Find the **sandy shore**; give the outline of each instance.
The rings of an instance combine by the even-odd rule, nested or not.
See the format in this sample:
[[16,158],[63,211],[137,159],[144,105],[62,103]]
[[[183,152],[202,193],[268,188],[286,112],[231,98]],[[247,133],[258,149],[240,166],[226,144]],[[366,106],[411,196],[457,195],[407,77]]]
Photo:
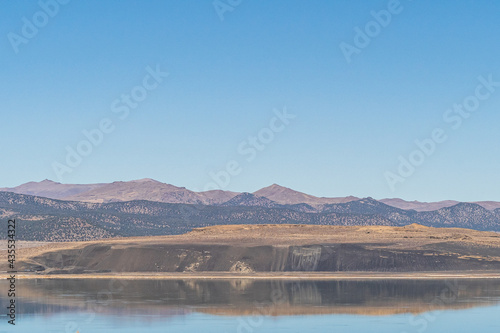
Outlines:
[[[112,274],[108,273],[96,274],[52,274],[48,275],[38,274],[20,273],[16,274],[16,279],[26,280],[29,279],[102,279],[163,280],[194,279],[198,280],[203,279],[242,279],[265,280],[273,279],[276,280],[388,280],[407,279],[414,280],[459,279],[500,279],[500,272],[456,272],[450,271],[448,272],[418,272],[398,273],[376,272],[311,272],[303,272],[299,273],[295,272],[263,273],[239,274],[235,273],[215,272],[181,273],[130,273]],[[0,278],[5,279],[9,278],[10,274],[0,273]]]

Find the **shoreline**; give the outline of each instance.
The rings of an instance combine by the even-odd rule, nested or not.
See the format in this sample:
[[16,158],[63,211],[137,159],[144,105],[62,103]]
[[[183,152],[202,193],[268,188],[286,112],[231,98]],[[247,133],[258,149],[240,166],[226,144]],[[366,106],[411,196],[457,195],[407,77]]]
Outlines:
[[[135,273],[131,272],[123,273],[100,273],[78,274],[41,274],[15,273],[15,279],[20,280],[45,279],[117,279],[140,280],[226,280],[240,279],[261,280],[431,280],[454,279],[500,279],[500,272],[496,271],[486,272],[463,272],[444,271],[440,272],[311,272],[278,272],[247,273],[213,272],[181,273]],[[8,279],[11,274],[2,272],[0,275],[0,279]]]

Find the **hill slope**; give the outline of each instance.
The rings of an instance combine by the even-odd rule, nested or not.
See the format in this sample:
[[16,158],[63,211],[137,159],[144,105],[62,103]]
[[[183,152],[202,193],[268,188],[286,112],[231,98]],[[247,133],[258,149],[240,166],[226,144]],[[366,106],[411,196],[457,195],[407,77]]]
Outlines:
[[317,271],[338,272],[372,271],[377,272],[460,271],[487,270],[500,271],[500,234],[450,228],[430,228],[417,225],[402,227],[388,227],[370,226],[354,227],[295,225],[241,225],[237,226],[220,226],[196,229],[188,234],[176,236],[150,237],[67,244],[37,248],[26,251],[20,259],[20,267],[25,270],[38,270],[46,273],[137,272],[232,272],[236,273]]
[[177,187],[169,184],[165,184],[151,179],[143,179],[139,180],[126,182],[115,182],[84,192],[64,198],[65,200],[106,203],[107,202],[116,202],[138,200],[144,200],[169,203],[202,204],[217,204],[222,203],[234,197],[237,193],[222,191],[194,192],[182,187]]
[[286,205],[300,204],[303,203],[311,205],[316,206],[324,204],[341,203],[347,202],[360,199],[355,197],[349,197],[331,198],[317,197],[307,194],[290,189],[276,184],[261,189],[253,193],[258,196],[265,197],[275,202]]
[[[99,203],[132,201],[133,200],[143,200],[170,203],[217,205],[227,202],[234,197],[243,193],[219,190],[200,192],[191,191],[185,188],[163,183],[149,178],[139,180],[114,182],[107,184],[63,184],[47,180],[39,182],[31,182],[12,188],[0,188],[0,192],[11,192],[63,200]],[[334,198],[318,197],[293,190],[279,185],[274,184],[252,193],[257,197],[266,198],[278,204],[288,206],[304,212],[312,212],[321,210],[324,205],[344,203],[360,200],[359,198],[351,196]],[[436,202],[429,202],[407,201],[396,198],[391,199],[382,199],[377,201],[393,207],[406,210],[413,210],[421,212],[432,211],[453,206],[460,202],[451,200]],[[491,211],[500,208],[500,202],[487,201],[473,202]]]
[[40,182],[29,182],[13,188],[0,188],[0,192],[11,192],[21,194],[31,195],[45,197],[55,199],[64,199],[76,195],[94,190],[95,190],[106,185],[107,184],[63,184],[45,179]]
[[90,240],[121,236],[147,236],[180,234],[197,227],[234,224],[291,224],[334,225],[354,226],[368,225],[402,226],[417,223],[428,226],[451,227],[464,227],[480,230],[500,231],[500,210],[491,212],[475,204],[462,204],[432,212],[406,211],[389,206],[369,198],[342,204],[333,204],[325,206],[323,211],[310,211],[311,207],[303,204],[295,205],[279,205],[251,195],[246,195],[252,205],[258,200],[260,206],[246,206],[249,202],[240,197],[232,204],[218,206],[208,205],[173,204],[140,200],[125,202],[95,203],[64,201],[0,191],[0,216],[4,219],[15,218],[17,222],[17,239],[44,241]]

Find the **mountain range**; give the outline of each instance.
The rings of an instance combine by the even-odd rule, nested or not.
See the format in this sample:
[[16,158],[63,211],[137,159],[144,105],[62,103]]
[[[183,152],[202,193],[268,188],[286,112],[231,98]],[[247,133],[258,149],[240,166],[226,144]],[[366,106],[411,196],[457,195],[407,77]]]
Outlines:
[[[307,205],[321,212],[323,206],[330,204],[347,203],[361,199],[353,196],[331,198],[317,197],[275,184],[261,189],[252,193],[254,197],[239,197],[242,193],[220,190],[216,190],[201,192],[192,191],[185,188],[163,183],[152,179],[147,178],[133,181],[119,181],[111,183],[85,184],[63,184],[49,180],[38,182],[29,182],[13,188],[0,188],[0,191],[31,195],[53,199],[99,203],[121,202],[137,200],[143,200],[167,203],[200,204],[206,205],[235,204],[251,206],[279,204],[280,205]],[[401,198],[380,199],[379,202],[398,208],[406,210],[425,211],[433,211],[458,204],[460,202],[451,200],[432,202],[406,201]],[[489,201],[473,202],[491,211],[500,208],[500,202]],[[273,201],[264,203],[265,200],[255,198],[263,198]]]
[[[234,224],[303,224],[326,225],[370,225],[403,226],[415,223],[435,227],[455,227],[500,232],[500,209],[491,204],[488,209],[477,203],[458,203],[433,210],[402,209],[371,198],[318,198],[276,185],[265,188],[254,193],[240,193],[221,191],[195,192],[179,187],[146,179],[137,181],[74,186],[47,181],[25,184],[19,187],[0,191],[0,219],[16,219],[17,225],[16,232],[18,239],[44,241],[61,241],[90,240],[114,237],[147,236],[181,234],[198,227]],[[24,191],[31,194],[16,193]]]

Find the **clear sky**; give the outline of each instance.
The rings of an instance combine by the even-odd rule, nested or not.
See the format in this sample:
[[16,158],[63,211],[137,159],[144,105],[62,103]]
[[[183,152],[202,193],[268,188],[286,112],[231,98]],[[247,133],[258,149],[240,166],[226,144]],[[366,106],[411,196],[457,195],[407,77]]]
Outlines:
[[[500,83],[500,1],[433,1],[429,0],[373,1],[307,1],[221,0],[217,2],[210,0],[126,1],[73,0],[55,7],[53,1],[2,1],[0,15],[0,98],[1,102],[0,145],[2,154],[0,187],[47,179],[71,183],[89,183],[150,178],[200,191],[217,178],[223,189],[250,192],[274,183],[319,196],[399,197],[409,200],[500,200]],[[91,143],[82,132],[101,127],[109,133],[95,134]],[[67,163],[68,150],[87,154]],[[453,104],[464,104],[473,111],[458,113]],[[419,153],[415,140],[429,143]],[[429,145],[434,128],[442,130]],[[289,114],[283,121],[275,116],[285,111]]]

